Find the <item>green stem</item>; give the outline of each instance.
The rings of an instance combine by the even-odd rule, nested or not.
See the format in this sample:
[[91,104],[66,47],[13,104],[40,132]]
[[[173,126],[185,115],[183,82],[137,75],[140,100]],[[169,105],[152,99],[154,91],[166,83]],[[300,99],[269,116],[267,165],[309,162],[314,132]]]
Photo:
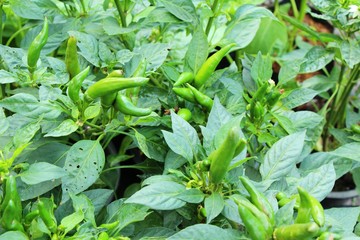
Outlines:
[[0,44],[2,44],[3,32],[3,20],[2,22],[3,18],[3,4],[1,1],[0,6]]
[[87,12],[84,0],[80,0],[81,6],[84,14],[88,13]]
[[306,14],[307,2],[307,0],[301,0],[300,5],[300,10],[299,14],[298,19],[301,23],[303,21]]
[[280,21],[281,19],[281,15],[279,11],[280,7],[279,9],[279,0],[275,0],[274,3],[274,14]]
[[218,0],[214,0],[213,4],[211,8],[212,12],[213,12],[213,16],[210,17],[207,24],[205,33],[207,34],[205,35],[209,35],[210,30],[213,23],[215,17],[217,13],[218,4],[219,2]]
[[290,0],[293,12],[294,17],[297,19],[299,19],[299,13],[296,2],[295,0]]
[[121,22],[122,27],[126,28],[127,27],[126,18],[125,14],[122,8],[121,7],[120,1],[118,0],[114,0],[115,4],[119,14]]
[[14,38],[18,35],[24,31],[25,31],[35,26],[36,25],[28,25],[30,26],[23,27],[21,28],[11,35],[9,39],[7,40],[6,45],[7,46],[9,46]]

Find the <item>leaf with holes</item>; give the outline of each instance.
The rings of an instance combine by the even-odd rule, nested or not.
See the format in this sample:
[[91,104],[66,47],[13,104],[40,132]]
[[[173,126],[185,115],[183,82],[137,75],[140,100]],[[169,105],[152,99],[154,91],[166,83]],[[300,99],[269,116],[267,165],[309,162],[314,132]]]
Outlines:
[[68,173],[68,175],[62,178],[62,191],[63,189],[62,203],[69,199],[69,193],[77,194],[85,190],[93,184],[98,178],[104,166],[105,160],[105,155],[103,149],[98,141],[85,140],[81,140],[74,144],[70,149],[67,155],[65,162],[64,168]]

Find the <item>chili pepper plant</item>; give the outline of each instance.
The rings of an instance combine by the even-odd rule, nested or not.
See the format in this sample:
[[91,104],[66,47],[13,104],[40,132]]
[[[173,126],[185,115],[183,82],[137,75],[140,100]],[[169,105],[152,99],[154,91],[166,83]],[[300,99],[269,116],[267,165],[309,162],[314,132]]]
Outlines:
[[[192,0],[109,0],[105,1],[75,0],[62,1],[54,0],[0,0],[0,239],[100,239],[253,239],[257,240],[278,239],[358,239],[360,234],[358,224],[360,207],[325,209],[321,202],[332,190],[337,179],[352,173],[357,184],[360,156],[359,129],[359,10],[360,4],[357,0],[341,1],[277,1],[269,5],[266,1]],[[305,21],[308,17],[331,26],[333,32],[324,34]],[[297,81],[305,73],[313,76],[302,82]]]

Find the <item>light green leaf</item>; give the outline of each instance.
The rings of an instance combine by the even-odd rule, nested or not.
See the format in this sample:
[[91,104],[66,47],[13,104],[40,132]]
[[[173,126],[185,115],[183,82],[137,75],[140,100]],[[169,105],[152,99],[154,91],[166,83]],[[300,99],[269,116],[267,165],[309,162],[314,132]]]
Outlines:
[[251,75],[255,82],[259,83],[259,85],[261,85],[271,79],[272,75],[272,62],[270,58],[271,57],[265,56],[267,57],[263,57],[259,51],[252,65],[251,70]]
[[8,231],[6,232],[1,235],[0,236],[0,240],[26,240],[30,239],[22,232],[18,231]]
[[31,164],[29,168],[25,171],[19,174],[21,178],[21,180],[27,184],[32,185],[37,184],[42,182],[60,178],[68,174],[61,168],[55,165],[45,162],[36,162],[38,163]]
[[311,89],[304,88],[300,88],[292,91],[286,98],[282,99],[283,105],[283,106],[287,108],[292,109],[296,107],[306,103],[312,100],[318,93],[318,92]]
[[207,58],[208,56],[208,44],[207,37],[202,28],[203,27],[199,27],[194,31],[193,36],[185,55],[185,62],[184,71],[190,71],[196,74],[200,68]]
[[84,116],[86,120],[95,118],[96,117],[100,114],[101,110],[101,106],[100,104],[97,104],[90,106],[86,108],[84,112]]
[[80,210],[79,210],[65,217],[61,220],[61,226],[65,227],[64,228],[64,234],[66,234],[73,229],[80,223],[84,220],[84,213]]
[[18,79],[17,79],[16,75],[13,74],[4,70],[0,70],[0,83],[3,84],[17,82]]
[[360,150],[359,152],[360,147],[360,143],[358,142],[354,142],[352,143],[346,144],[342,146],[331,152],[329,153],[336,156],[350,159],[354,161],[360,161]]
[[92,185],[98,178],[104,166],[105,160],[105,155],[103,149],[98,141],[84,140],[80,140],[73,145],[70,149],[67,155],[65,162],[64,168],[69,174],[62,178],[62,189],[63,191],[62,202],[66,201],[69,197],[69,193],[77,194],[83,191]]
[[239,238],[239,233],[241,232],[237,231],[238,235],[234,232],[212,225],[204,224],[197,224],[190,226],[178,232],[172,236],[166,239],[169,240],[203,240],[216,239],[237,240],[242,238]]
[[177,198],[178,195],[183,193],[186,189],[183,185],[173,182],[159,182],[147,186],[138,191],[125,201],[127,203],[133,203],[142,204],[156,210],[170,210],[177,209],[185,205],[187,203]]
[[163,4],[166,9],[176,17],[185,22],[189,22],[195,24],[197,19],[196,16],[196,11],[192,1],[184,0],[159,0],[159,2]]
[[217,192],[213,192],[210,196],[205,198],[204,204],[207,216],[206,218],[206,222],[209,223],[216,217],[221,213],[224,207],[224,200],[222,196]]
[[341,42],[340,50],[341,52],[342,57],[349,66],[351,68],[352,68],[357,64],[360,62],[360,44],[354,40],[350,39],[349,41],[345,41]]
[[305,132],[299,132],[287,136],[282,138],[273,145],[268,151],[265,155],[263,164],[261,164],[260,169],[260,173],[263,180],[271,180],[275,181],[279,180],[284,177],[289,173],[295,168],[296,163],[302,151],[304,144],[305,136]]
[[177,198],[183,201],[190,203],[198,203],[202,202],[205,196],[203,192],[198,189],[194,188],[190,188],[192,189],[188,189],[178,195]]
[[308,51],[305,56],[305,61],[301,64],[300,69],[300,73],[307,73],[314,72],[323,68],[331,61],[332,61],[334,57],[334,53],[324,48],[319,46],[315,46]]
[[55,128],[50,131],[46,134],[45,133],[44,137],[56,137],[65,136],[69,135],[77,130],[79,126],[71,119],[67,119],[65,120]]

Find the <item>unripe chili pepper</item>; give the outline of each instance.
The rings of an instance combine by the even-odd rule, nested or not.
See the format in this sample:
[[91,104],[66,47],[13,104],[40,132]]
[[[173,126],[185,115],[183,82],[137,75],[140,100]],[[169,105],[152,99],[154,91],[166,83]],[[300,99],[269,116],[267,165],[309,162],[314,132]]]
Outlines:
[[173,86],[176,87],[186,83],[190,83],[194,78],[194,74],[191,72],[184,72],[180,74],[176,82],[175,82]]
[[182,109],[178,110],[177,114],[179,114],[177,115],[181,117],[186,121],[190,121],[192,117],[192,115],[191,111],[187,108],[180,108]]
[[252,119],[257,120],[261,120],[263,117],[265,112],[264,108],[261,103],[257,101],[255,104],[254,108],[250,109],[250,111]]
[[111,230],[118,226],[119,225],[119,221],[114,221],[116,222],[108,223],[104,223],[99,226],[101,228],[106,228],[107,230]]
[[[302,208],[306,208],[304,209],[310,208],[310,213],[313,219],[320,227],[324,226],[325,222],[325,216],[323,207],[317,199],[309,194],[305,189],[299,186],[298,188],[298,192],[300,197],[300,206],[298,214],[300,214],[300,209]],[[296,223],[297,222],[301,223],[302,220],[299,216],[299,219],[296,219]],[[307,209],[306,212],[308,211]]]
[[234,156],[237,156],[238,155],[245,149],[247,142],[245,139],[240,139],[236,147],[235,153]]
[[42,49],[46,43],[48,38],[48,22],[47,18],[45,18],[42,30],[41,31],[35,38],[30,45],[28,51],[27,59],[28,69],[30,73],[33,73],[36,69],[37,62],[40,56],[40,53]]
[[259,221],[264,228],[266,235],[264,239],[271,239],[273,231],[273,223],[271,223],[269,217],[263,212],[257,208],[258,207],[254,205],[246,199],[240,198],[234,198],[235,203],[238,205],[238,208],[247,208]]
[[140,108],[134,105],[129,98],[119,92],[118,93],[116,97],[116,106],[119,111],[126,115],[135,116],[139,117],[142,116],[146,116],[150,114],[151,114],[152,110],[149,108]]
[[284,197],[280,199],[277,196],[278,200],[278,206],[281,207],[282,207],[295,199],[295,202],[294,209],[299,209],[300,205],[300,199],[299,194],[295,194],[293,195],[288,198],[289,197]]
[[83,81],[85,80],[89,73],[90,68],[89,66],[86,68],[71,79],[68,86],[67,91],[67,93],[70,98],[75,104],[79,104],[80,100],[80,93]]
[[103,108],[107,109],[111,107],[115,101],[118,93],[116,92],[114,93],[110,93],[101,97],[101,104]]
[[209,97],[198,90],[189,84],[186,84],[188,88],[190,88],[196,100],[200,105],[204,107],[210,112],[213,105],[213,100]]
[[184,99],[188,101],[193,103],[197,103],[197,102],[193,93],[190,88],[184,88],[174,87],[173,90],[175,93],[175,94]]
[[109,235],[105,232],[101,232],[98,237],[97,239],[100,240],[108,240],[109,239]]
[[117,92],[124,89],[133,87],[142,86],[146,84],[149,80],[148,78],[139,77],[131,78],[116,78],[108,77],[100,80],[96,82],[88,88],[85,92],[85,100],[90,101],[92,101],[97,98],[108,94],[111,93]]
[[200,68],[198,72],[196,74],[194,80],[194,84],[196,88],[200,88],[210,77],[222,59],[230,50],[230,49],[236,45],[235,43],[232,43],[225,46],[215,53],[208,58]]
[[14,214],[14,218],[18,220],[19,222],[21,219],[22,213],[22,209],[21,200],[18,193],[17,188],[16,181],[16,177],[12,175],[9,175],[6,180],[5,183],[5,192],[3,201],[1,205],[0,212],[0,217],[2,212],[3,213],[8,204],[11,199],[15,205],[16,211]]
[[351,130],[355,133],[360,134],[360,126],[358,124],[354,124],[352,125],[351,126]]
[[282,95],[278,89],[274,89],[273,91],[267,99],[266,103],[268,107],[268,109],[272,109],[275,104],[277,103],[281,96]]
[[300,240],[311,239],[319,234],[319,227],[316,223],[310,222],[312,223],[301,223],[289,225],[281,226],[275,229],[273,233],[273,239],[276,240]]
[[53,199],[41,198],[38,201],[38,205],[37,205],[39,210],[39,214],[41,218],[49,230],[53,233],[55,233],[57,230],[57,223],[56,219],[54,215],[54,204],[52,200]]
[[80,68],[77,50],[77,40],[74,36],[70,36],[67,42],[67,45],[65,55],[65,61],[66,69],[70,76],[70,80],[71,79],[81,72]]
[[26,215],[24,221],[25,219],[25,224],[28,225],[30,225],[33,220],[38,216],[39,216],[39,210],[37,209],[35,210],[30,212]]
[[219,148],[218,148],[210,154],[208,158],[210,162],[210,181],[215,184],[221,183],[227,172],[232,159],[233,160],[237,145],[241,137],[240,134],[240,127],[237,126],[230,129],[225,139],[222,143]]
[[113,71],[106,76],[108,77],[123,77],[124,76],[124,72],[121,70],[115,70]]
[[19,219],[18,214],[18,210],[16,207],[15,202],[11,199],[10,199],[7,204],[3,213],[1,217],[1,224],[3,227],[5,229],[9,231],[20,231],[24,232],[24,230],[22,224],[20,223],[21,217],[21,215]]
[[251,202],[260,210],[265,213],[268,217],[273,227],[274,224],[275,226],[275,217],[273,209],[271,205],[267,199],[264,194],[257,190],[253,184],[251,183],[249,179],[242,176],[241,175],[240,179],[243,185],[247,191],[249,193]]
[[238,206],[238,211],[241,218],[245,227],[251,238],[255,240],[259,239],[264,240],[268,239],[267,236],[268,235],[263,225],[259,219],[247,208],[242,206]]

